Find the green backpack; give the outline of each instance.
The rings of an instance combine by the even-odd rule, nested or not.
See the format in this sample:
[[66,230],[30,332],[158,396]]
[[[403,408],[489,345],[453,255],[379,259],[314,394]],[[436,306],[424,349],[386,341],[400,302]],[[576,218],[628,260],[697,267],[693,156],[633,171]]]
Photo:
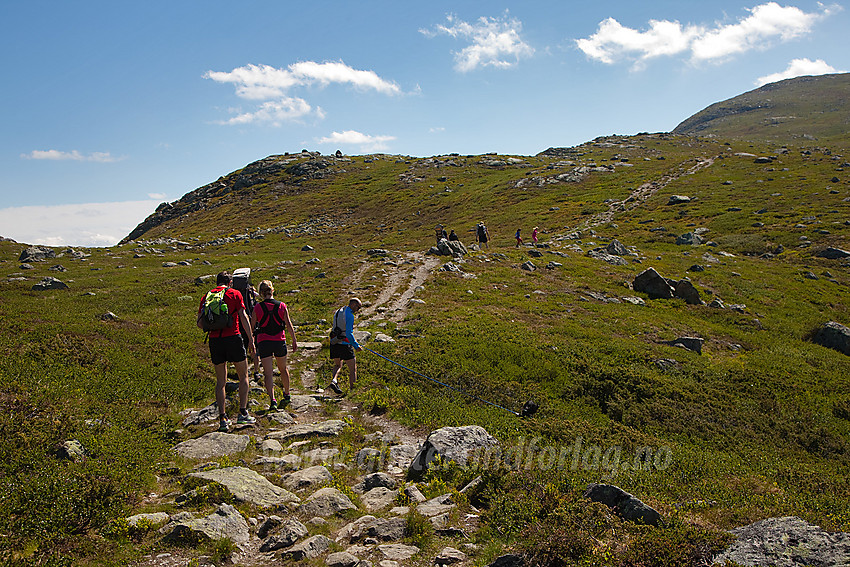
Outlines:
[[233,320],[227,305],[224,300],[225,293],[228,288],[225,287],[218,291],[212,290],[207,293],[205,299],[201,317],[202,327],[205,332],[224,329],[233,326]]

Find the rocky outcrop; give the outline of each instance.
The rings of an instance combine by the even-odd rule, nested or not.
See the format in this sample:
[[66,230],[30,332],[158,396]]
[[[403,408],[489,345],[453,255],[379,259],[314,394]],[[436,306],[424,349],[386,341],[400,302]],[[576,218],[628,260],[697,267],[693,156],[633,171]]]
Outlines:
[[656,526],[661,522],[660,514],[637,498],[616,486],[604,484],[591,484],[583,495],[592,501],[602,503],[612,508],[621,517],[626,520]]
[[39,283],[32,286],[33,291],[60,290],[70,289],[68,285],[62,281],[56,278],[50,277],[44,277]]
[[451,460],[461,465],[465,465],[472,453],[498,445],[498,441],[487,432],[483,427],[475,425],[458,427],[446,427],[435,430],[430,434],[409,466],[408,477],[415,479],[421,477],[431,464],[438,456],[443,460]]
[[19,262],[27,263],[30,262],[39,262],[54,258],[56,257],[55,251],[49,248],[40,246],[32,246],[22,251],[19,257]]
[[846,355],[850,356],[850,328],[834,321],[831,321],[826,323],[816,331],[812,339],[813,343],[836,350]]

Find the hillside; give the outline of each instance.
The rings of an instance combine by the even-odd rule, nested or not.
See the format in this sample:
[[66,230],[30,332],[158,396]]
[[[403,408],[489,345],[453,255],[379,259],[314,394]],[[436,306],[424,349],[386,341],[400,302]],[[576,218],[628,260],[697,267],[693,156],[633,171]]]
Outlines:
[[[465,553],[462,565],[486,565],[511,552],[533,565],[692,565],[709,560],[734,539],[726,531],[768,518],[794,516],[830,531],[850,532],[850,356],[812,341],[828,320],[849,326],[850,246],[850,161],[841,142],[775,142],[670,134],[604,137],[572,148],[551,148],[535,156],[326,156],[308,152],[270,156],[162,206],[119,246],[87,250],[48,249],[46,258],[25,258],[23,245],[0,240],[0,316],[8,332],[1,335],[0,456],[0,562],[15,565],[175,565],[293,563],[283,542],[297,519],[314,543],[327,537],[329,549],[305,564],[323,564],[338,552],[379,564],[400,544],[419,550],[397,564],[426,567],[450,547]],[[301,346],[289,359],[296,398],[286,412],[266,412],[269,400],[260,388],[250,394],[259,425],[233,431],[235,450],[207,455],[175,453],[175,445],[204,438],[216,427],[197,412],[211,405],[215,375],[193,315],[213,273],[250,266],[254,283],[269,278],[289,308]],[[446,465],[417,480],[404,476],[412,445],[438,427],[480,425],[501,444],[503,465],[469,469]],[[356,327],[372,336],[357,358],[361,378],[343,399],[324,392],[331,367],[326,339],[331,313],[354,293],[366,302]],[[351,506],[316,520],[309,508],[258,499],[218,475],[247,468],[267,480],[276,495],[290,489],[304,502],[324,486],[348,497]],[[626,521],[614,509],[583,497],[589,483],[615,483],[660,513],[664,524],[655,528]],[[385,498],[380,505],[365,497],[362,456],[387,456]],[[458,233],[470,252],[459,258],[429,254],[437,222]],[[193,536],[173,525],[211,522],[219,516],[240,526],[229,538]],[[659,273],[656,284],[677,289],[678,296],[656,299],[636,278],[650,267]],[[138,513],[163,513],[176,532],[160,533],[153,516],[132,528],[127,518]],[[474,246],[474,226],[485,221],[493,238],[488,248]],[[45,277],[61,278],[68,289],[32,289]],[[306,454],[326,468],[307,482]],[[527,399],[541,406],[532,418],[515,416]],[[316,422],[337,432],[289,435]],[[414,481],[431,506],[415,505]],[[287,525],[258,529],[273,515]],[[68,455],[70,440],[79,441],[83,454]],[[528,245],[534,226],[540,227],[540,244]],[[260,551],[272,537],[282,548]],[[526,243],[515,246],[517,227]]]
[[850,74],[840,74],[798,77],[768,84],[725,101],[715,103],[685,120],[674,129],[672,133],[716,137],[724,139],[761,140],[779,144],[785,143],[802,144],[814,143],[839,144],[846,148],[847,134],[850,128]]

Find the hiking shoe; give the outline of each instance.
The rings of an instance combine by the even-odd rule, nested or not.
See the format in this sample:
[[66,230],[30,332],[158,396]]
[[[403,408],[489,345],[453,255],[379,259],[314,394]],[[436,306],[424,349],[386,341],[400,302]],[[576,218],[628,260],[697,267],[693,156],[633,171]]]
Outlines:
[[291,398],[289,394],[284,394],[281,401],[280,406],[281,407],[287,405],[291,402]]
[[228,432],[231,425],[231,421],[225,418],[224,419],[220,419],[220,421],[218,431],[221,432]]
[[248,425],[256,423],[256,419],[248,414],[240,414],[237,419],[237,425]]
[[273,399],[270,403],[268,411],[270,412],[274,412],[278,410],[278,405],[276,401],[274,400]]
[[342,390],[341,390],[336,382],[333,381],[329,383],[329,387],[335,394],[340,395],[342,394]]

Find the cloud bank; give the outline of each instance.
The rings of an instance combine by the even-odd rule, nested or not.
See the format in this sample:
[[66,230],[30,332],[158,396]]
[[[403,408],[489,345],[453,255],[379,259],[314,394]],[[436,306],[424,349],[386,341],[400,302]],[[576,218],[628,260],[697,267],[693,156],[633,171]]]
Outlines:
[[807,76],[846,72],[836,69],[821,59],[813,61],[806,58],[792,59],[787,68],[783,71],[760,77],[754,82],[758,86],[762,86],[766,84],[800,76]]
[[716,24],[712,27],[691,24],[683,25],[677,21],[661,20],[650,20],[648,28],[642,31],[624,26],[613,18],[608,18],[600,23],[596,33],[587,38],[575,40],[576,46],[590,58],[608,64],[613,64],[623,61],[631,61],[636,68],[640,68],[650,60],[663,56],[685,55],[693,63],[708,61],[721,61],[735,55],[755,49],[765,49],[775,42],[786,42],[810,33],[815,23],[833,13],[838,8],[821,6],[821,12],[806,12],[794,6],[781,6],[775,2],[768,2],[748,10],[749,15],[732,24]]
[[115,157],[108,152],[95,152],[88,154],[83,154],[76,150],[68,152],[52,149],[50,150],[35,150],[27,154],[21,154],[21,158],[35,160],[66,161],[77,161],[107,163],[120,161],[125,158]]
[[0,225],[3,231],[2,236],[8,237],[22,243],[55,246],[83,246],[90,247],[115,245],[156,209],[162,199],[119,202],[13,207],[0,209]]
[[393,136],[384,135],[374,136],[352,130],[340,132],[335,131],[329,136],[323,137],[317,140],[317,143],[322,144],[351,145],[356,145],[360,147],[360,151],[367,152],[383,151],[389,149],[386,143],[397,138]]
[[346,85],[362,91],[372,91],[387,95],[401,94],[401,88],[393,82],[384,79],[372,71],[354,69],[340,61],[320,63],[304,61],[295,63],[286,68],[277,68],[266,65],[248,65],[236,68],[229,72],[209,71],[203,77],[220,83],[233,84],[239,97],[247,100],[264,101],[255,111],[241,113],[221,123],[238,125],[256,123],[263,123],[278,126],[287,121],[292,121],[312,115],[320,119],[325,117],[324,111],[319,107],[314,107],[303,98],[291,95],[290,91],[297,88],[324,87],[334,84]]
[[440,35],[447,35],[453,38],[466,40],[472,43],[454,54],[456,70],[462,72],[472,71],[479,67],[490,67],[504,68],[516,65],[520,59],[532,56],[535,50],[520,38],[522,26],[520,21],[508,17],[507,13],[501,18],[492,18],[482,17],[472,24],[458,19],[452,15],[447,16],[447,24],[437,25],[432,29],[421,29],[420,33],[430,38]]

